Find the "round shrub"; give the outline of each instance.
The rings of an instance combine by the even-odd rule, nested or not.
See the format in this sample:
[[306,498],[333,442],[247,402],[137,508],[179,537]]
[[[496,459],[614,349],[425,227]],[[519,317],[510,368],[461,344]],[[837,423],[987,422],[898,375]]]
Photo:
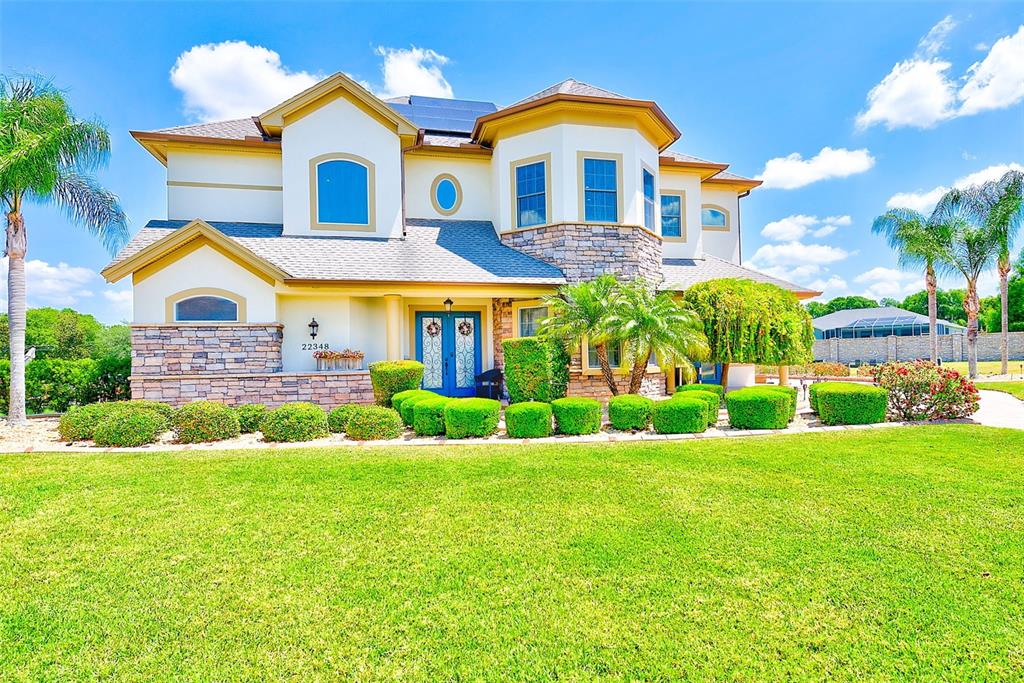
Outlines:
[[144,410],[155,413],[160,416],[163,421],[163,427],[160,432],[166,431],[175,410],[167,404],[146,400],[106,402],[89,404],[70,408],[60,419],[58,426],[58,431],[62,439],[69,441],[93,440],[95,430],[102,419],[116,412],[128,410]]
[[561,434],[574,435],[592,434],[600,431],[602,421],[601,410],[601,405],[597,400],[581,397],[567,397],[555,400],[551,403],[556,425],[556,431]]
[[650,426],[654,405],[654,401],[649,398],[632,394],[612,396],[608,402],[609,419],[611,426],[615,429],[623,431],[645,430]]
[[671,400],[695,399],[705,402],[706,410],[707,423],[709,427],[717,424],[720,405],[720,397],[715,393],[707,391],[689,391],[675,394]]
[[132,400],[112,403],[111,405],[118,405],[141,408],[158,412],[169,424],[172,419],[176,411],[173,407],[165,403],[151,400],[141,399]]
[[370,406],[357,406],[350,415],[346,429],[347,436],[352,439],[360,441],[381,440],[388,440],[400,438],[403,432],[403,426],[400,416],[395,410],[380,406],[372,405]]
[[816,399],[821,422],[826,425],[846,425],[879,423],[885,421],[889,395],[887,390],[881,387],[836,382],[817,390]]
[[329,430],[334,433],[341,433],[346,431],[347,424],[354,411],[360,407],[358,404],[345,404],[336,407],[329,412],[327,417]]
[[397,393],[406,390],[419,388],[423,378],[424,367],[422,363],[410,360],[402,360],[398,361],[379,361],[368,365],[376,403],[382,406],[392,406],[392,397]]
[[505,416],[506,430],[509,437],[516,438],[538,438],[550,436],[552,431],[552,406],[548,403],[530,401],[511,405],[505,409]]
[[681,397],[657,402],[653,410],[653,425],[656,433],[663,434],[700,433],[705,431],[707,427],[707,403],[697,398]]
[[818,382],[811,384],[808,390],[808,400],[810,409],[817,414],[818,411],[817,400],[817,392],[824,388],[841,384],[843,382],[827,381],[825,382]]
[[748,387],[726,394],[726,401],[730,425],[737,429],[785,429],[789,421],[790,411],[790,399],[784,392],[776,391],[762,387]]
[[144,408],[115,409],[101,419],[95,427],[93,438],[96,444],[100,446],[125,447],[136,447],[155,442],[158,436],[167,429],[167,421],[161,414],[153,410]]
[[194,443],[224,440],[238,436],[240,432],[240,424],[235,412],[229,407],[217,402],[201,400],[184,405],[175,412],[172,424],[178,443]]
[[434,393],[423,389],[416,388],[414,389],[409,389],[398,392],[392,396],[392,400],[391,407],[400,413],[401,409],[401,403],[407,398],[425,393]]
[[451,400],[445,407],[444,412],[446,437],[454,439],[473,437],[484,437],[492,434],[497,430],[500,408],[500,402],[492,399],[478,398],[463,398]]
[[434,395],[434,397],[419,399],[414,402],[413,413],[413,427],[416,434],[422,436],[437,436],[445,433],[445,424],[444,411],[446,406],[452,399],[448,397]]
[[311,440],[329,435],[329,430],[326,414],[320,406],[306,402],[286,403],[267,413],[261,424],[261,431],[265,441],[278,442],[298,442]]
[[724,387],[719,384],[689,384],[677,386],[675,390],[676,394],[683,392],[696,391],[704,391],[713,393],[719,397],[720,403],[723,399],[725,394]]
[[758,387],[765,390],[778,392],[788,397],[790,410],[789,419],[791,421],[795,418],[798,394],[798,390],[794,387],[790,386],[776,385],[763,385]]
[[240,433],[246,434],[259,431],[262,421],[268,410],[266,406],[262,404],[245,404],[235,408],[234,411],[239,423]]
[[916,361],[905,363],[886,363],[874,369],[873,373],[876,383],[889,392],[888,412],[890,419],[906,421],[965,418],[979,409],[979,393],[974,383],[954,370],[937,366],[927,361]]
[[433,392],[423,390],[422,392],[409,396],[402,401],[400,409],[395,408],[399,413],[403,423],[408,427],[413,427],[415,405],[422,401],[437,398],[439,395]]

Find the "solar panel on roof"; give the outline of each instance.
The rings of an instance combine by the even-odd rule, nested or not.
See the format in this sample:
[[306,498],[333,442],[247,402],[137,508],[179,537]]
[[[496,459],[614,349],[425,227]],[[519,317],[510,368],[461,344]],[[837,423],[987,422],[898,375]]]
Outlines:
[[477,101],[448,99],[420,96],[410,96],[408,103],[388,102],[389,106],[410,120],[419,127],[429,131],[444,132],[471,133],[478,117],[497,111],[497,107],[493,103]]

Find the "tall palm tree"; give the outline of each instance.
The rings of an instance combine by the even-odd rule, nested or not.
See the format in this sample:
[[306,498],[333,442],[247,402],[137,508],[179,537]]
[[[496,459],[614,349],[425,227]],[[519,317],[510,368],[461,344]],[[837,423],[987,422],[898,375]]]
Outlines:
[[980,305],[977,289],[977,282],[981,274],[992,266],[998,255],[1000,246],[1000,235],[988,225],[976,222],[971,197],[967,191],[953,188],[943,196],[936,207],[931,220],[938,227],[949,232],[945,241],[940,263],[945,271],[962,275],[966,281],[966,292],[963,305],[967,318],[968,362],[969,378],[977,377],[977,351],[978,317]]
[[560,340],[570,351],[579,348],[584,339],[594,346],[601,372],[613,396],[618,394],[618,388],[609,362],[608,347],[610,343],[619,343],[609,332],[606,322],[611,311],[614,295],[618,283],[614,275],[606,274],[589,281],[575,283],[561,286],[556,294],[545,297],[544,302],[548,309],[548,317],[541,322],[539,334]]
[[896,252],[900,268],[923,268],[925,273],[925,282],[928,300],[930,354],[932,363],[938,362],[937,308],[937,282],[936,267],[943,252],[943,242],[946,230],[939,227],[940,223],[934,223],[919,212],[904,208],[894,208],[874,220],[872,227],[873,233],[885,235],[889,246]]
[[1024,173],[1017,171],[1009,171],[1000,178],[964,190],[964,200],[968,211],[974,221],[994,231],[998,241],[997,268],[1000,280],[1001,314],[1001,374],[1008,374],[1008,328],[1009,322],[1008,299],[1008,286],[1012,263],[1011,249],[1017,232],[1024,221]]
[[26,201],[60,206],[72,221],[81,225],[100,239],[112,253],[128,239],[127,221],[116,196],[98,185],[87,173],[106,162],[110,148],[109,134],[100,123],[76,119],[62,94],[49,83],[30,78],[0,79],[0,198],[7,209],[6,254],[8,258],[8,293],[10,356],[10,396],[8,418],[13,425],[26,421],[24,379],[25,357],[24,343],[26,307],[25,265],[27,238],[23,210]]
[[697,315],[677,301],[673,292],[655,293],[643,279],[639,278],[621,286],[614,297],[614,303],[606,324],[611,333],[624,344],[625,360],[631,364],[629,394],[639,393],[651,356],[664,360],[674,359],[675,363],[689,368],[691,360],[706,360],[709,354],[709,346],[703,330],[703,323]]

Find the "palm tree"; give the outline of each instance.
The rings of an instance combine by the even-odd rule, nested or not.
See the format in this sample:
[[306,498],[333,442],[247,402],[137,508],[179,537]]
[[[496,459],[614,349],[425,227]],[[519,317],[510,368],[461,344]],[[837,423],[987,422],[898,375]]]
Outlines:
[[545,297],[544,302],[548,309],[548,317],[543,320],[539,331],[541,335],[559,339],[571,352],[579,347],[585,339],[594,346],[602,374],[612,395],[618,395],[618,390],[608,357],[608,344],[617,342],[609,332],[606,322],[610,314],[615,291],[619,284],[613,275],[605,274],[592,280],[562,286],[556,294]]
[[100,123],[75,118],[62,94],[49,83],[30,78],[0,79],[0,198],[7,208],[6,254],[9,258],[8,289],[10,355],[10,395],[8,419],[11,424],[22,424],[26,421],[24,380],[25,360],[24,342],[26,307],[25,264],[27,240],[23,211],[25,201],[44,204],[51,203],[64,209],[70,220],[83,226],[102,241],[112,253],[128,239],[127,221],[116,196],[98,185],[88,172],[106,162],[110,148],[109,134]]
[[967,209],[973,220],[995,232],[998,242],[997,267],[1000,280],[1001,315],[1001,374],[1008,374],[1008,330],[1009,322],[1008,299],[1008,285],[1012,264],[1011,250],[1015,236],[1024,218],[1024,173],[1017,171],[1009,171],[1000,178],[964,190],[964,199]]
[[936,267],[943,251],[942,245],[945,230],[919,212],[904,208],[894,208],[874,220],[872,227],[873,233],[885,235],[890,247],[897,253],[898,263],[902,268],[923,268],[925,273],[925,282],[928,300],[930,354],[932,363],[938,362],[937,307],[937,284]]
[[931,220],[937,228],[948,231],[948,236],[945,240],[940,264],[948,273],[958,273],[965,278],[967,287],[963,305],[967,318],[968,364],[969,378],[977,377],[977,351],[978,317],[980,305],[977,289],[977,282],[981,274],[990,267],[998,255],[1000,247],[1000,235],[988,225],[971,220],[975,215],[972,204],[972,198],[966,190],[954,189],[945,194],[936,207]]
[[690,359],[707,360],[710,348],[703,331],[703,323],[695,313],[679,303],[672,292],[655,293],[641,277],[621,286],[614,297],[614,305],[606,323],[612,335],[624,344],[625,360],[631,363],[629,394],[639,393],[651,356],[664,360],[672,360],[685,367],[691,367]]

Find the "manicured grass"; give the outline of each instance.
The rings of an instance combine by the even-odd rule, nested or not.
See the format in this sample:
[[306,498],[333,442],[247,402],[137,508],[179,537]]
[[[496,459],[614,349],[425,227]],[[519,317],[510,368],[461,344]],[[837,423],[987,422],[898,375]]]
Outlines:
[[[978,361],[978,372],[979,376],[988,375],[999,375],[1001,372],[1001,365],[1000,361]],[[960,362],[944,362],[942,366],[956,370],[966,376],[968,372],[968,364],[965,360]],[[1008,370],[1011,374],[1016,375],[1022,374],[1021,366],[1024,360],[1010,360],[1008,364]]]
[[975,383],[978,389],[998,391],[1010,394],[1019,399],[1024,400],[1024,381],[1008,382],[997,382]]
[[841,432],[785,437],[610,444],[118,454],[0,456],[0,680],[456,679],[848,679],[1008,680],[1024,678],[1024,432],[953,425]]

